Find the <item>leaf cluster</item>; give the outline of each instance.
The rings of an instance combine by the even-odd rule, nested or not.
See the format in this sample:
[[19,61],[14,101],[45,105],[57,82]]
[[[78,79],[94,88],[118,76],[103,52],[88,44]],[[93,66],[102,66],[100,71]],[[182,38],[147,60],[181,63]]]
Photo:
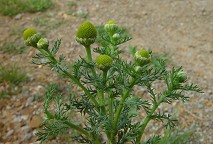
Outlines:
[[[68,128],[72,128],[82,133],[75,136],[75,140],[81,143],[93,143],[97,144],[101,143],[105,143],[109,141],[114,144],[123,144],[127,142],[130,142],[138,144],[145,129],[150,120],[155,120],[162,121],[165,126],[171,128],[175,126],[176,119],[172,118],[171,115],[164,112],[156,112],[159,105],[163,103],[171,103],[176,100],[186,101],[190,98],[184,94],[188,91],[202,92],[198,85],[181,83],[177,80],[177,76],[180,71],[182,71],[182,67],[178,68],[173,67],[171,70],[167,70],[165,61],[159,58],[152,62],[141,67],[142,71],[136,71],[135,68],[138,65],[134,62],[129,62],[121,58],[120,55],[123,51],[119,49],[119,45],[122,44],[131,39],[121,28],[117,30],[121,37],[116,40],[111,37],[102,29],[100,29],[99,36],[97,40],[99,47],[93,49],[94,52],[100,54],[105,54],[113,58],[113,63],[105,76],[103,71],[98,70],[95,62],[81,57],[72,66],[70,71],[63,63],[65,59],[62,55],[56,59],[55,56],[59,48],[61,41],[58,39],[53,47],[50,51],[44,51],[40,50],[41,54],[37,54],[33,59],[33,64],[43,65],[47,65],[57,72],[62,72],[66,75],[84,91],[67,99],[60,95],[54,95],[54,88],[51,88],[46,94],[44,106],[44,111],[47,117],[42,131],[37,133],[38,139],[42,141],[46,140],[52,136],[56,136],[62,132],[65,132]],[[80,112],[87,121],[82,128],[74,124],[68,114],[70,112]],[[135,86],[145,88],[147,92],[140,97],[135,95],[133,87]],[[160,136],[156,136],[146,142],[148,144],[156,143],[160,141]],[[161,82],[163,87],[158,93],[154,84],[157,81]],[[49,110],[51,103],[54,103],[54,111]],[[144,111],[147,116],[143,117],[140,116],[141,111]],[[108,141],[102,140],[102,137],[107,137]],[[151,50],[149,55],[152,55]],[[139,116],[141,120],[138,119]]]

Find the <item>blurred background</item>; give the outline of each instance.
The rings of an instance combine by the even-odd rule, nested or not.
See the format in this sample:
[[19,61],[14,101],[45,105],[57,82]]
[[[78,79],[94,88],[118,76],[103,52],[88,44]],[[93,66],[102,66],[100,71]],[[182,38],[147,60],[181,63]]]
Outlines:
[[[123,26],[133,39],[121,47],[127,54],[123,57],[128,58],[128,54],[129,48],[133,47],[150,49],[155,53],[168,61],[168,63],[177,66],[183,66],[183,69],[188,73],[189,81],[199,85],[203,90],[204,94],[189,93],[190,101],[186,103],[177,102],[169,107],[163,107],[168,111],[172,111],[179,121],[177,127],[185,130],[187,134],[197,136],[191,143],[213,144],[213,40],[213,0],[0,0],[0,143],[4,144],[35,143],[36,138],[35,133],[41,126],[43,118],[43,102],[45,90],[51,83],[55,84],[58,92],[69,95],[72,86],[63,76],[53,72],[46,67],[39,66],[31,64],[31,58],[37,52],[36,49],[27,47],[23,44],[22,33],[25,29],[30,27],[35,29],[50,40],[50,48],[56,38],[62,38],[62,44],[58,54],[63,54],[66,58],[67,63],[71,63],[77,60],[80,55],[85,55],[84,49],[75,40],[75,35],[78,25],[85,21],[89,21],[98,27],[102,25],[109,20],[116,21],[119,25]],[[66,135],[51,139],[50,143],[72,143],[71,136],[76,134],[70,130]],[[152,132],[148,128],[147,133]],[[77,116],[72,119],[79,119]],[[184,135],[186,139],[189,137]]]

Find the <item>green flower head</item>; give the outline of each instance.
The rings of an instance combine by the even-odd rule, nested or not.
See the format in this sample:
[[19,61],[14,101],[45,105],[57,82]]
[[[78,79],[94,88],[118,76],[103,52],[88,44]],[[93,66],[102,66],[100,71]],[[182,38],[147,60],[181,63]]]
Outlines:
[[104,26],[105,31],[109,34],[110,37],[112,37],[116,32],[118,28],[118,26],[116,22],[111,20],[109,20]]
[[134,56],[134,58],[137,64],[141,66],[143,66],[147,64],[151,61],[151,57],[148,51],[144,50],[139,50],[141,51],[137,51]]
[[23,33],[23,39],[26,40],[32,36],[37,33],[37,31],[31,28],[26,29]]
[[106,22],[106,24],[118,24],[114,21],[112,20],[108,20],[110,21]]
[[108,70],[113,62],[113,60],[110,56],[106,55],[101,55],[96,58],[96,63],[98,68],[105,71],[106,70]]
[[37,48],[37,42],[40,40],[41,36],[40,34],[36,32],[36,30],[29,28],[27,29],[23,32],[23,36],[24,42],[27,46],[31,46]]
[[179,71],[176,76],[176,78],[175,78],[177,82],[182,83],[186,82],[187,78],[187,73],[183,71]]
[[47,38],[42,38],[38,41],[37,46],[40,50],[41,49],[47,50],[49,46],[49,42]]
[[76,41],[85,46],[88,46],[94,43],[97,36],[97,32],[94,25],[92,23],[88,22],[84,22],[84,23],[80,25],[77,31],[76,36]]

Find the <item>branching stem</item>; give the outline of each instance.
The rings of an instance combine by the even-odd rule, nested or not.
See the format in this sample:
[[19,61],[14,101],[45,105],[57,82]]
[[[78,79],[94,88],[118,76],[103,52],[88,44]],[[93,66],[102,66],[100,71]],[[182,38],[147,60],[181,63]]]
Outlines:
[[164,96],[161,96],[157,103],[154,104],[150,112],[146,117],[147,118],[145,118],[140,131],[137,137],[136,138],[136,144],[139,144],[145,129],[151,119],[151,117],[160,104],[162,103],[166,96],[167,95],[162,95]]
[[91,138],[88,132],[84,129],[68,121],[64,121],[63,123],[67,125],[71,128],[74,129],[79,132],[83,134],[91,139]]
[[[59,69],[71,79],[72,79],[72,81],[78,85],[88,96],[91,100],[96,106],[97,107],[98,107],[98,103],[94,97],[90,93],[84,85],[82,85],[82,83],[71,74],[65,69],[62,68],[60,64],[59,67]],[[47,51],[48,55],[47,58],[54,64],[58,64],[57,60],[55,58],[49,50]],[[39,50],[45,57],[46,55],[46,54],[44,50],[40,49]]]
[[124,103],[127,97],[128,97],[131,90],[135,83],[135,79],[133,79],[130,86],[128,90],[125,90],[119,103],[119,105],[116,111],[115,117],[113,123],[113,128],[112,139],[116,134],[116,129],[117,125],[120,115],[121,112],[123,108]]

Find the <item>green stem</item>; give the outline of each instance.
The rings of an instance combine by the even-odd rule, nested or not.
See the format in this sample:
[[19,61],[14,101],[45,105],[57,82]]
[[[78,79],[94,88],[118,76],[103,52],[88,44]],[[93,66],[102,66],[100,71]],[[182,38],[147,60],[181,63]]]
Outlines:
[[103,73],[103,85],[106,85],[107,72],[109,71],[104,70]]
[[79,132],[83,134],[91,139],[90,134],[84,129],[68,121],[64,121],[63,123],[67,125],[71,128],[74,129]]
[[[104,97],[104,91],[102,90],[98,90],[97,95],[98,93],[99,102],[102,114],[106,114],[105,102]],[[107,71],[103,71],[102,78],[103,81],[102,82],[103,86],[107,85],[106,84]]]
[[140,131],[137,137],[136,138],[136,144],[140,143],[140,141],[142,137],[146,127],[151,119],[151,117],[155,111],[165,98],[167,96],[165,95],[164,95],[160,97],[159,101],[155,104],[153,106],[150,112],[146,117],[147,118],[145,118]]
[[92,101],[96,106],[97,107],[98,107],[98,103],[94,97],[92,97],[94,96],[90,94],[90,92],[85,88],[87,87],[83,87],[85,86],[81,84],[81,82],[74,77],[73,76],[73,75],[68,72],[60,67],[60,70],[63,72],[73,80],[71,81],[74,81],[87,95]]
[[68,121],[64,121],[63,123],[67,125],[71,128],[83,134],[88,137],[92,142],[93,140],[95,144],[101,144],[101,141],[98,137],[92,138],[88,132],[84,129]]
[[[114,131],[115,131],[118,121],[120,114],[123,108],[124,103],[129,94],[129,90],[126,90],[123,95],[119,103],[119,105],[116,112],[113,124],[113,127]],[[115,135],[115,132],[114,133]]]
[[109,93],[108,97],[109,96],[108,100],[109,110],[109,116],[112,121],[113,121],[113,115],[114,117],[113,112],[113,99],[110,94],[110,91]]
[[90,46],[85,47],[86,49],[87,57],[89,62],[93,62],[92,61],[91,49]]
[[100,138],[97,137],[94,141],[95,144],[102,144]]
[[[98,107],[98,103],[94,97],[90,93],[86,88],[85,86],[84,88],[84,84],[83,86],[80,81],[77,79],[71,74],[66,70],[64,69],[59,65],[59,69],[65,74],[75,83],[84,91],[96,106],[97,107]],[[48,55],[47,57],[52,63],[56,64],[58,63],[57,61],[50,51],[49,50],[47,51]],[[44,51],[41,49],[38,50],[45,56],[46,55],[45,51]]]
[[[84,129],[68,121],[62,121],[63,123],[67,125],[71,128],[83,134],[91,139],[90,134]],[[55,115],[49,112],[49,111],[46,107],[45,112],[47,114],[49,119],[55,119]]]
[[[104,92],[102,90],[98,90],[97,93],[99,101],[99,103],[101,114],[105,114],[106,113],[104,101]],[[88,62],[92,63],[93,62],[91,53],[91,49],[90,46],[85,46],[86,51],[87,55]],[[90,70],[92,70],[92,73],[95,78],[96,76],[96,72],[94,67]]]
[[[91,53],[91,49],[90,46],[86,46],[85,48],[86,50],[88,62],[92,63],[93,62]],[[92,73],[95,78],[96,76],[96,72],[93,66],[92,71]]]
[[[110,92],[109,95],[108,101],[109,109],[109,117],[112,122],[113,122],[114,117],[113,110],[113,99],[110,95]],[[111,131],[109,138],[110,136],[109,140],[113,140],[113,134]],[[112,143],[111,141],[110,144]]]
[[124,103],[127,97],[128,97],[131,90],[135,83],[135,79],[132,79],[132,81],[129,89],[127,90],[125,90],[119,103],[119,105],[116,111],[116,112],[113,123],[112,128],[113,126],[113,130],[112,137],[113,135],[112,139],[116,134],[116,128],[120,115],[121,112],[123,108]]
[[99,90],[97,93],[99,101],[100,111],[101,109],[101,113],[103,116],[106,112],[104,98],[104,94],[102,90]]
[[[113,97],[111,95],[112,93],[109,89],[108,94],[108,100],[109,112],[109,116],[111,123],[112,121],[111,125],[113,122],[114,116],[113,109],[114,105],[113,104]],[[113,134],[112,131],[108,137],[108,141],[109,140],[111,141],[108,143],[112,144],[115,143],[115,139],[113,138]]]

